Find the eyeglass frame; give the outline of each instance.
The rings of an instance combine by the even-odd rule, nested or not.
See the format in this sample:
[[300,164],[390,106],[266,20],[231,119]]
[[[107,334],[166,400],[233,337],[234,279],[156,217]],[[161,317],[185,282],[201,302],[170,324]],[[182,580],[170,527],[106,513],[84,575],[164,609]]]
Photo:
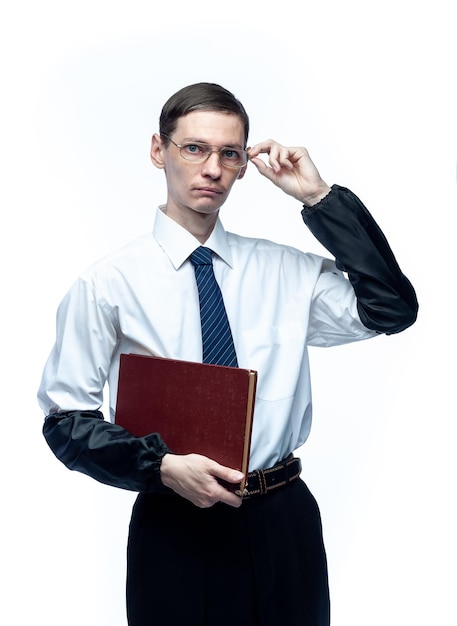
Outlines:
[[[214,152],[218,153],[220,163],[224,166],[233,169],[241,169],[246,166],[249,160],[249,154],[246,149],[230,147],[231,146],[222,146],[220,147],[203,142],[193,141],[195,142],[190,141],[183,144],[178,144],[168,135],[162,132],[160,137],[164,137],[179,149],[180,155],[184,160],[198,164],[206,162]],[[246,155],[246,162],[242,165],[228,165],[222,161],[221,152],[224,150],[233,150],[245,153]],[[206,151],[206,156],[201,160],[197,161],[183,157],[182,149],[189,145],[206,146],[210,149]]]

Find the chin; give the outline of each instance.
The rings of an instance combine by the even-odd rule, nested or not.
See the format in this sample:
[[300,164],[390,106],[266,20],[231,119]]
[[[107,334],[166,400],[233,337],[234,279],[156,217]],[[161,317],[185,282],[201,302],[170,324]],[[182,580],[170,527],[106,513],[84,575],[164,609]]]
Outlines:
[[217,205],[205,206],[200,205],[198,206],[192,207],[194,211],[203,215],[212,215],[216,214],[217,215],[222,205],[218,203]]

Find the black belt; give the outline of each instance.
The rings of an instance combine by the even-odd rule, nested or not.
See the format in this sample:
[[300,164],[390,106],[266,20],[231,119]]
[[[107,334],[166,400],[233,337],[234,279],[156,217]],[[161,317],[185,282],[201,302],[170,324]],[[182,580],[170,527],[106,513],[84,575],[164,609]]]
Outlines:
[[263,470],[257,470],[248,473],[248,478],[246,486],[243,492],[239,494],[245,497],[249,497],[259,495],[263,495],[273,490],[277,489],[286,485],[298,478],[301,472],[301,459],[294,457],[292,454],[287,457],[270,468]]

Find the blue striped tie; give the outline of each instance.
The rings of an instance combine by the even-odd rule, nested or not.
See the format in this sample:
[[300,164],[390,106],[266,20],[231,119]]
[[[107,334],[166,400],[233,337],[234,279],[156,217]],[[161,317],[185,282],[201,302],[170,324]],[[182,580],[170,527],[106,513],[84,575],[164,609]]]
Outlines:
[[203,362],[236,367],[238,366],[233,340],[221,292],[214,275],[212,261],[212,251],[205,247],[199,247],[189,256],[194,268],[199,295],[203,349]]

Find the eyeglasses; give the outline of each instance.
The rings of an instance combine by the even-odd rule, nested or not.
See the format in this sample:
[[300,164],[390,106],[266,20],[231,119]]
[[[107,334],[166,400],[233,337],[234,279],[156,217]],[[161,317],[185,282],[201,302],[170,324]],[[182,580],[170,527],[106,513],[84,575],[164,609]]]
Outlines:
[[246,150],[224,146],[220,147],[198,142],[190,142],[182,144],[178,144],[171,139],[167,134],[161,134],[166,138],[180,150],[181,157],[189,161],[196,163],[202,163],[206,161],[214,151],[218,153],[221,164],[227,167],[240,169],[247,164],[249,157]]

